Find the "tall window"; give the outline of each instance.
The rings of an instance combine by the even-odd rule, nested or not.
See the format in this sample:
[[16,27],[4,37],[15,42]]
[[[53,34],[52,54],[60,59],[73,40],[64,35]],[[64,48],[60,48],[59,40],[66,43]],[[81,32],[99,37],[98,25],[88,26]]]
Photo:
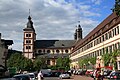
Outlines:
[[114,33],[114,29],[112,30],[113,36],[113,38],[115,34]]
[[117,33],[116,28],[114,29],[115,31],[115,36]]
[[47,65],[50,65],[50,60],[47,60]]
[[109,38],[112,38],[112,35],[110,30],[109,33]]
[[111,54],[112,51],[112,46],[113,45],[109,46],[109,50]]
[[26,46],[26,49],[31,49],[31,46]]
[[26,37],[31,37],[31,34],[26,34]]
[[104,34],[102,37],[102,41],[104,41]]
[[31,43],[31,40],[26,40],[27,45],[29,43]]
[[106,32],[105,37],[106,41],[108,38],[108,34]]
[[106,53],[108,53],[108,47],[106,47]]
[[119,34],[119,26],[117,26],[117,34]]

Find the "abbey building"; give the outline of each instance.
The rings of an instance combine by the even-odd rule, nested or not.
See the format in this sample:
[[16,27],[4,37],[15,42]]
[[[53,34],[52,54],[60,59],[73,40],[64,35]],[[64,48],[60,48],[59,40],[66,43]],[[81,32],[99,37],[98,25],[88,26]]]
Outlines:
[[37,33],[35,31],[32,20],[31,19],[31,15],[30,17],[29,15],[27,24],[26,28],[23,29],[24,33],[23,42],[23,52],[24,56],[30,59],[33,59],[37,57],[37,56],[46,58],[48,60],[46,61],[48,65],[55,65],[56,63],[56,59],[60,57],[64,58],[65,57],[69,57],[69,54],[71,54],[73,47],[77,40],[81,40],[82,38],[82,29],[80,25],[81,24],[77,25],[77,28],[74,35],[74,40],[36,40],[36,35]]

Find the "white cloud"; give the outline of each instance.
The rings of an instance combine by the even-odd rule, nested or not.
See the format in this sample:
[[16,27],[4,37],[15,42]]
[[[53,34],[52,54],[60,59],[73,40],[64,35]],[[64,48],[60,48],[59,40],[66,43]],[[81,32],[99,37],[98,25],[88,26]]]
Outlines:
[[103,0],[91,0],[93,3],[99,5],[102,1]]
[[[8,39],[12,39],[14,41],[13,48],[14,49],[21,50],[22,52],[23,32],[23,27],[24,29],[27,22],[27,18],[29,14],[29,9],[31,9],[31,14],[34,25],[37,35],[37,39],[73,39],[74,36],[73,36],[75,28],[76,28],[77,22],[79,19],[81,22],[81,26],[83,27],[84,33],[82,34],[86,35],[86,31],[88,33],[90,29],[93,29],[98,23],[98,21],[93,20],[90,18],[87,17],[98,16],[99,18],[100,14],[99,13],[93,12],[90,10],[92,9],[90,5],[83,4],[83,2],[79,3],[81,2],[78,3],[74,0],[69,0],[71,1],[67,2],[64,0],[25,0],[0,0],[0,32],[1,32],[3,36],[2,38]],[[96,2],[100,2],[97,0],[91,1]]]

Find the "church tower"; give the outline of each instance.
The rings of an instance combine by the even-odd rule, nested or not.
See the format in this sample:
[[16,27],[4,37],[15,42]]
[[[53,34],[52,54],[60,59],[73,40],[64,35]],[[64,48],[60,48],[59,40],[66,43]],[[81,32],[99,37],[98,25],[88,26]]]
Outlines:
[[80,24],[78,24],[77,27],[76,31],[75,29],[74,38],[75,40],[79,40],[82,39],[82,29]]
[[28,21],[26,27],[22,30],[24,31],[23,44],[23,55],[27,58],[31,59],[35,57],[34,48],[34,43],[36,40],[36,35],[35,30],[33,26],[33,23],[31,19],[31,18],[30,14],[28,17]]

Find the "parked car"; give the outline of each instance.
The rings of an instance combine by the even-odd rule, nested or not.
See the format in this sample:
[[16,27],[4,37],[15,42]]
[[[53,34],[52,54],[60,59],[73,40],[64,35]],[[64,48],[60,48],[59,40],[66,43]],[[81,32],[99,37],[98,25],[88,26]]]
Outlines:
[[14,78],[3,78],[1,79],[0,80],[17,80]]
[[36,78],[34,73],[28,73],[26,74],[30,76],[30,80],[35,80],[35,78]]
[[90,76],[93,75],[93,71],[91,70],[87,71],[85,73],[86,76]]
[[63,73],[59,75],[59,78],[62,79],[70,79],[70,75],[67,73]]
[[51,72],[50,78],[51,77],[60,77],[58,76],[62,73],[61,72],[55,71],[56,72]]
[[109,76],[106,77],[110,80],[120,80],[120,71],[112,71]]
[[104,78],[108,78],[106,77],[109,76],[112,71],[113,70],[105,70],[104,73]]
[[17,74],[19,75],[14,75],[13,78],[15,78],[17,80],[31,80],[30,76],[26,74]]

